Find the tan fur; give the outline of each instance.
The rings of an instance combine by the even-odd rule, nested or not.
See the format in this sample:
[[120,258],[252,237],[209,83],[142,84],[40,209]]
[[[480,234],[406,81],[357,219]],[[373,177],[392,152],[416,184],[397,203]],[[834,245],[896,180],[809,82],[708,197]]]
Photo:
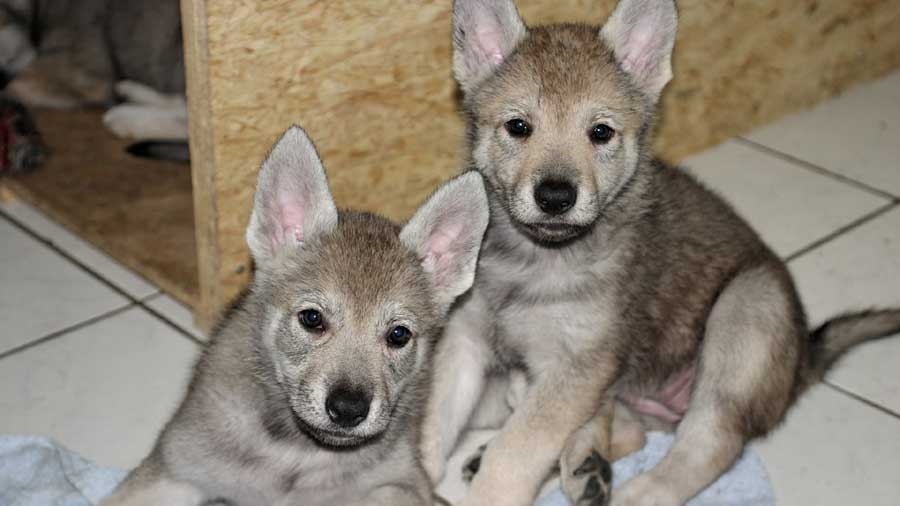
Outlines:
[[[418,459],[418,419],[427,385],[431,351],[450,303],[470,285],[488,214],[482,179],[471,172],[442,185],[403,228],[372,214],[336,210],[315,148],[301,128],[288,129],[270,153],[260,172],[254,209],[247,235],[257,269],[249,291],[225,318],[198,361],[186,396],[147,458],[126,479],[103,506],[197,506],[221,502],[237,506],[427,506],[432,504],[430,484]],[[366,409],[342,418],[333,399],[348,392]],[[390,341],[391,332],[400,326],[409,330],[408,339],[399,345]],[[320,326],[304,324],[303,313],[312,309],[320,313]]]
[[[670,61],[677,16],[672,0],[622,0],[604,27],[570,24],[525,28],[510,0],[456,0],[454,7],[454,66],[464,92],[471,165],[484,174],[489,186],[492,212],[472,292],[457,308],[438,347],[433,386],[423,428],[423,458],[427,473],[437,479],[489,376],[523,370],[529,378],[529,390],[494,441],[489,444],[462,506],[525,506],[531,504],[545,476],[559,459],[564,492],[575,506],[680,506],[727,469],[748,441],[775,428],[799,393],[819,379],[832,361],[852,345],[900,330],[900,310],[854,314],[810,334],[794,285],[784,264],[725,202],[683,172],[655,161],[648,149],[659,93],[671,75]],[[607,460],[635,449],[643,440],[642,427],[677,431],[674,447],[658,466],[611,493],[593,451]],[[577,190],[577,198],[562,212],[550,212],[541,205],[537,189],[548,179],[561,180]],[[600,124],[615,134],[599,141],[589,135]],[[513,118],[527,123],[526,135],[508,125]],[[484,48],[500,53],[500,58],[484,58]]]

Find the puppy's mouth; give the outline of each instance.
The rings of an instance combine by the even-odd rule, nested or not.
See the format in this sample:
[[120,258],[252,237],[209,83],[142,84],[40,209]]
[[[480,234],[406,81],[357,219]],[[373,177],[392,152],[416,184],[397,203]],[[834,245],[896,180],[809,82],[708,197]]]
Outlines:
[[325,447],[333,449],[351,449],[365,445],[376,440],[382,435],[383,431],[367,434],[356,434],[330,428],[324,428],[316,424],[306,421],[299,415],[294,412],[294,417],[300,430],[318,444]]
[[582,236],[589,230],[588,226],[563,223],[519,223],[521,229],[531,238],[537,242],[550,245],[559,245],[567,243]]

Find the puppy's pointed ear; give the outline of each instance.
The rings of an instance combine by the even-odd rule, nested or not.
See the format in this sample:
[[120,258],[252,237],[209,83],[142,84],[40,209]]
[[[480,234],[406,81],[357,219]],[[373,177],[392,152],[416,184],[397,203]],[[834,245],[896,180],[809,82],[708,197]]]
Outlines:
[[254,205],[246,235],[247,244],[256,263],[264,268],[284,252],[298,248],[317,235],[333,230],[337,223],[338,217],[336,208],[329,190],[324,168],[313,144],[301,127],[293,126],[282,135],[270,152],[259,173]]
[[645,94],[655,101],[672,76],[671,59],[677,28],[677,13],[674,0],[621,0],[601,30],[600,35],[614,52],[618,62]]
[[513,50],[526,35],[526,28],[512,0],[454,0],[453,9],[453,41],[454,51],[453,60],[454,74],[464,92],[468,92],[492,73]]
[[442,185],[417,211],[401,232],[400,237],[402,243],[420,258],[425,271],[430,277],[442,310],[446,311],[455,298],[470,288],[473,282],[478,255],[489,218],[488,201],[482,177],[474,172],[469,172]]

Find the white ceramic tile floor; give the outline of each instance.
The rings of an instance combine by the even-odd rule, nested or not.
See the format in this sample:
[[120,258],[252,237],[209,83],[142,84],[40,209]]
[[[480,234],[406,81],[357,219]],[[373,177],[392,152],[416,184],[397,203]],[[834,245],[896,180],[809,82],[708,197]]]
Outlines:
[[92,325],[26,350],[0,362],[0,433],[25,433],[51,436],[90,459],[108,466],[132,468],[147,454],[157,434],[178,402],[186,385],[191,365],[198,350],[196,344],[140,308],[135,307]]
[[900,197],[900,96],[900,72],[896,72],[886,78],[851,89],[840,97],[823,103],[809,111],[788,116],[747,136],[750,140],[893,194]]
[[206,336],[194,323],[192,314],[190,309],[164,293],[146,300],[145,304],[153,310],[158,312],[165,318],[179,326],[183,330],[189,333],[199,340],[205,340]]
[[778,254],[785,257],[863,216],[889,203],[888,199],[848,185],[777,158],[745,144],[732,140],[685,160],[682,165],[699,178],[710,188],[727,199],[749,222]]
[[128,300],[7,221],[0,219],[0,299],[0,353],[36,340],[70,326],[75,325],[127,304]]
[[64,251],[74,259],[93,271],[101,275],[112,284],[135,298],[143,298],[159,292],[154,286],[130,270],[120,265],[114,260],[56,223],[49,219],[42,213],[19,201],[7,203],[0,203],[0,209],[24,226],[28,227],[34,234]]
[[[48,240],[134,298],[146,300],[128,309],[97,317],[128,302],[61,255],[0,219],[0,432],[45,433],[102,464],[121,467],[132,466],[147,449],[182,392],[197,345],[186,336],[197,335],[184,308],[166,296],[145,297],[152,293],[119,267],[112,269],[85,256],[77,239],[61,239],[54,224],[29,216],[35,212],[18,203],[19,209],[2,208],[41,239]],[[761,147],[742,141],[729,142],[686,161],[705,182],[730,199],[782,256],[821,242],[789,262],[814,323],[836,312],[862,307],[900,304],[900,206],[884,194],[900,195],[900,97],[900,72],[873,84],[863,86],[807,112],[795,115],[746,136]],[[813,387],[773,437],[756,444],[770,471],[780,505],[900,505],[900,366],[900,336],[856,349],[829,377],[830,384]],[[183,335],[144,309],[145,305],[186,331]],[[32,347],[3,356],[1,350],[37,340]],[[874,192],[861,190],[854,180],[874,188]],[[57,331],[87,321],[69,333]],[[831,177],[816,166],[850,179]],[[872,217],[873,210],[893,207]]]

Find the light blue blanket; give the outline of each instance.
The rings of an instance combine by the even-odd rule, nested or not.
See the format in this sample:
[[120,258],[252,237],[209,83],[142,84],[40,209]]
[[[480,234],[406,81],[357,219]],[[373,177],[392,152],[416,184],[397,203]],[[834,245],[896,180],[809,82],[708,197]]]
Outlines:
[[[775,503],[773,491],[763,463],[756,453],[747,448],[742,456],[731,469],[705,490],[690,501],[687,506],[773,506]],[[673,442],[673,435],[658,433],[649,433],[647,443],[643,449],[618,461],[613,464],[614,489],[632,477],[653,467],[662,459]],[[540,499],[535,506],[568,506],[568,502],[564,497],[561,491],[557,488]]]
[[99,503],[100,499],[108,495],[125,476],[127,472],[99,467],[45,438],[32,436],[0,436],[0,506],[91,506]]
[[[30,436],[0,436],[0,506],[93,506],[110,493],[127,473],[123,471],[99,467],[45,438]],[[744,455],[730,471],[691,502],[689,506],[770,506],[774,504],[773,493],[765,470],[758,456],[748,449]],[[618,484],[636,474],[651,467],[662,458],[671,443],[671,436],[652,432],[644,449],[614,464],[615,483]],[[567,504],[560,491],[556,488],[539,500],[537,506],[563,506]]]

